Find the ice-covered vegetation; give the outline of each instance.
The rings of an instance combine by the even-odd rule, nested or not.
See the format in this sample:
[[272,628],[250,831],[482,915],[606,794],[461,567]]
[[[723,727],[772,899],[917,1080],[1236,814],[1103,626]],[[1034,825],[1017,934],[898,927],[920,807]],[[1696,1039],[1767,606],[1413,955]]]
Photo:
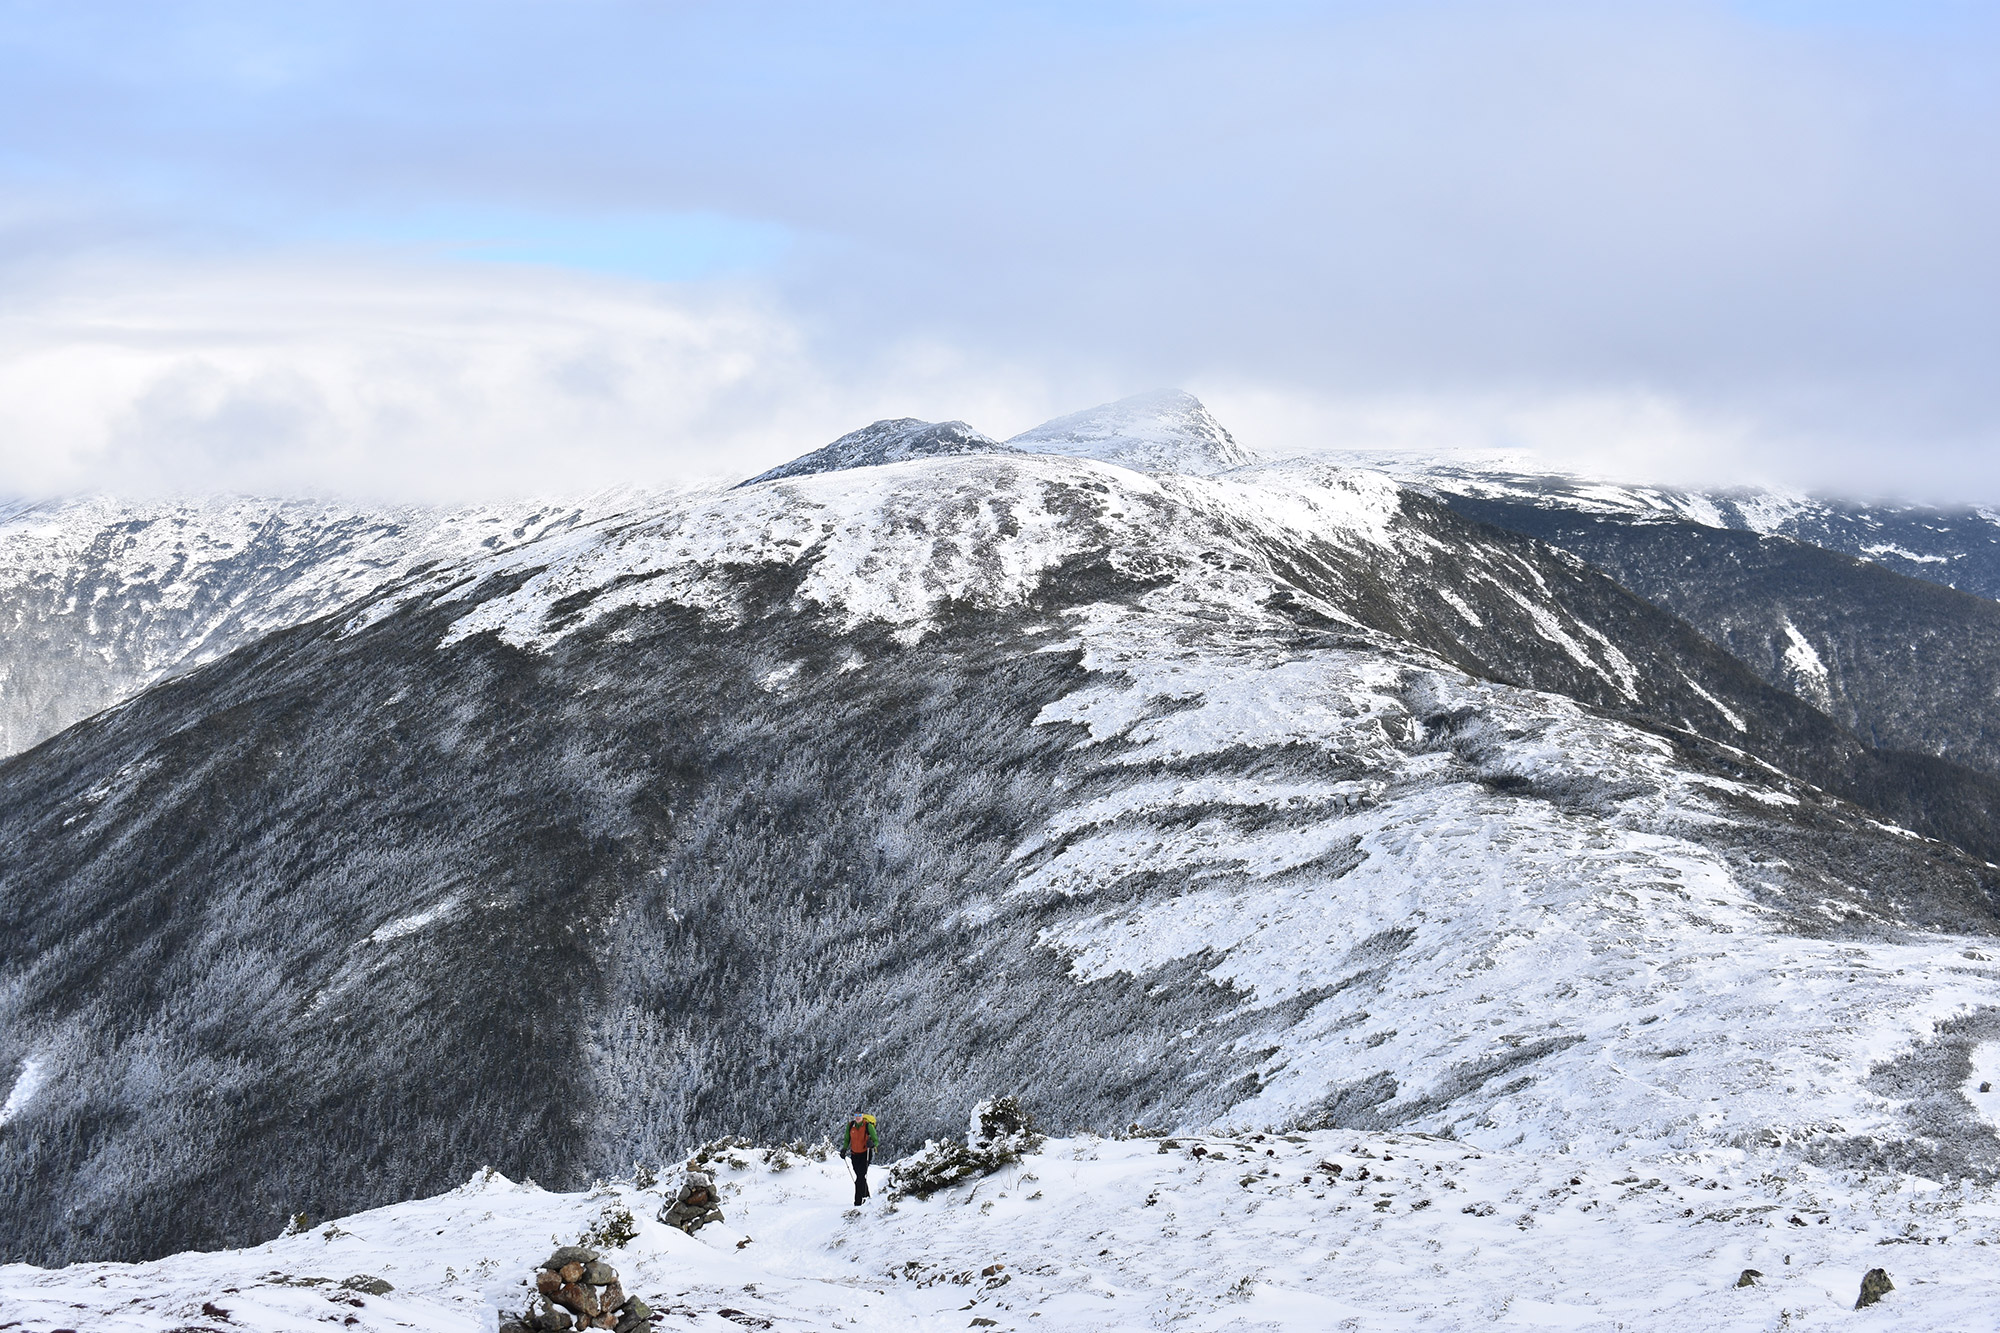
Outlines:
[[15,753],[174,672],[215,658],[265,633],[328,613],[420,569],[460,561],[557,532],[634,501],[635,497],[605,496],[585,503],[538,503],[450,509],[407,507],[360,508],[330,503],[236,498],[129,501],[94,498],[0,507],[0,756]]

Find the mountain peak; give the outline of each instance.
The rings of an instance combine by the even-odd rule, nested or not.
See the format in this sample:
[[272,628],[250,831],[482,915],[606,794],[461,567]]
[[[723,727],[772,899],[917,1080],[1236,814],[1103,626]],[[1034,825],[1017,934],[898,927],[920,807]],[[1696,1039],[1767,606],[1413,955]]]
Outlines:
[[1192,393],[1162,388],[1053,419],[1006,441],[1010,447],[1030,452],[1066,454],[1097,459],[1142,471],[1213,474],[1254,461]]
[[961,421],[934,423],[912,418],[883,419],[843,436],[825,446],[740,483],[744,486],[785,478],[846,469],[879,465],[926,457],[1014,451]]

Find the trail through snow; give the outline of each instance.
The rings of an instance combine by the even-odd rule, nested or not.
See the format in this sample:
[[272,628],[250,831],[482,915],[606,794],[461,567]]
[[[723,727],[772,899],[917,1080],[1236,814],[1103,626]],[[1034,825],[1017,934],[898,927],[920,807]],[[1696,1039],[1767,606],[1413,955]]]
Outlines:
[[[1623,1330],[1850,1327],[1862,1273],[1884,1266],[1897,1287],[1868,1317],[1871,1327],[1959,1331],[1991,1327],[2000,1285],[1990,1247],[2000,1242],[2000,1203],[1991,1187],[1845,1177],[1736,1152],[1643,1159],[1493,1151],[1423,1135],[1322,1132],[1309,1135],[1053,1140],[1011,1169],[933,1196],[848,1210],[842,1164],[742,1150],[720,1165],[726,1220],[690,1238],[651,1220],[673,1178],[648,1191],[626,1182],[566,1195],[483,1175],[442,1196],[375,1210],[246,1250],[48,1271],[17,1264],[0,1269],[0,1327],[121,1333],[244,1328],[280,1333],[328,1328],[483,1333],[526,1302],[525,1277],[556,1242],[572,1242],[613,1208],[630,1210],[639,1235],[607,1257],[668,1330],[885,1330],[1372,1330],[1501,1328]],[[395,1290],[377,1297],[339,1285],[359,1274],[385,1279]]]

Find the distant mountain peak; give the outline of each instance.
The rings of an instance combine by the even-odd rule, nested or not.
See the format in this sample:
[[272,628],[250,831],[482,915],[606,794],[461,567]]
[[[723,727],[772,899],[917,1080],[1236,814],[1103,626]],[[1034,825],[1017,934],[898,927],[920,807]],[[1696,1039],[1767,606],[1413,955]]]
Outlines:
[[1008,446],[1028,452],[1064,454],[1092,458],[1141,471],[1205,475],[1225,471],[1255,461],[1192,393],[1162,388],[1053,419],[1007,440]]
[[927,457],[1015,451],[961,421],[934,423],[914,418],[882,419],[843,436],[825,446],[740,483],[745,486],[786,478],[897,462]]

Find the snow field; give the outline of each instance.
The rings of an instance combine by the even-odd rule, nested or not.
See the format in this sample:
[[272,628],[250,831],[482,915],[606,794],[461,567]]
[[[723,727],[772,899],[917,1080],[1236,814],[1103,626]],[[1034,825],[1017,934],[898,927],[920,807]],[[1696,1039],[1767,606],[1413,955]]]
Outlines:
[[[1278,581],[1262,543],[1314,539],[1346,547],[1414,550],[1437,541],[1398,523],[1403,491],[1386,477],[1324,465],[1278,464],[1240,470],[1225,477],[1150,476],[1094,460],[1032,455],[942,457],[803,476],[670,503],[635,519],[566,533],[407,585],[406,596],[464,597],[489,574],[529,574],[520,589],[474,606],[452,626],[445,645],[488,631],[517,646],[543,650],[618,610],[670,604],[692,607],[728,623],[737,611],[725,572],[738,568],[799,567],[798,601],[838,615],[848,626],[876,621],[921,637],[947,605],[1017,608],[1066,560],[1101,554],[1127,572],[1174,575],[1175,598],[1256,621]],[[360,613],[349,628],[358,628],[394,610],[394,598]],[[1221,565],[1195,557],[1207,550]]]
[[[1286,653],[1238,635],[1164,635],[1156,618],[1095,607],[1079,618],[1091,683],[1043,709],[1039,722],[1079,724],[1108,775],[1145,765],[1177,767],[1072,806],[1018,852],[1017,894],[1065,899],[1069,913],[1038,935],[1084,982],[1202,956],[1205,976],[1241,994],[1243,1012],[1270,1012],[1270,1026],[1234,1040],[1262,1086],[1231,1114],[1238,1125],[1306,1123],[1340,1098],[1339,1123],[1444,1131],[1481,1144],[1615,1153],[1645,1142],[1681,1149],[1796,1141],[1818,1135],[1903,1137],[1900,1104],[1870,1086],[1874,1069],[1933,1037],[1938,1024],[2000,1004],[2000,969],[1966,937],[1910,934],[1830,939],[1771,902],[1715,837],[1743,825],[1742,798],[1784,809],[1796,795],[1687,771],[1660,738],[1555,697],[1470,680],[1407,655],[1337,649]],[[1362,777],[1325,783],[1201,771],[1206,757],[1305,749],[1337,758]],[[1165,875],[1188,887],[1131,901],[1121,887]],[[1813,913],[1838,922],[1860,902],[1831,891]],[[1428,737],[1418,713],[1464,718],[1453,737]],[[1584,792],[1583,812],[1533,791]]]
[[[2000,1202],[1991,1188],[1834,1176],[1772,1156],[1736,1152],[1645,1158],[1491,1151],[1425,1135],[1328,1133],[1054,1140],[1003,1173],[931,1197],[849,1210],[843,1165],[797,1158],[783,1171],[747,1150],[718,1165],[727,1220],[688,1238],[651,1220],[671,1179],[643,1192],[626,1182],[566,1195],[483,1175],[444,1196],[385,1207],[246,1250],[48,1271],[17,1264],[0,1268],[0,1322],[23,1329],[153,1333],[192,1328],[423,1330],[427,1333],[485,1333],[525,1300],[527,1275],[554,1243],[574,1241],[611,1209],[630,1209],[639,1235],[606,1256],[667,1329],[882,1330],[1384,1330],[1507,1327],[1624,1330],[1851,1327],[1861,1273],[1885,1266],[1897,1287],[1868,1317],[1871,1326],[1947,1330],[1988,1327],[2000,1284],[1988,1247],[2000,1243]],[[339,1287],[358,1273],[384,1278],[395,1290],[377,1297]],[[1734,1285],[1746,1267],[1764,1274],[1752,1287]]]

